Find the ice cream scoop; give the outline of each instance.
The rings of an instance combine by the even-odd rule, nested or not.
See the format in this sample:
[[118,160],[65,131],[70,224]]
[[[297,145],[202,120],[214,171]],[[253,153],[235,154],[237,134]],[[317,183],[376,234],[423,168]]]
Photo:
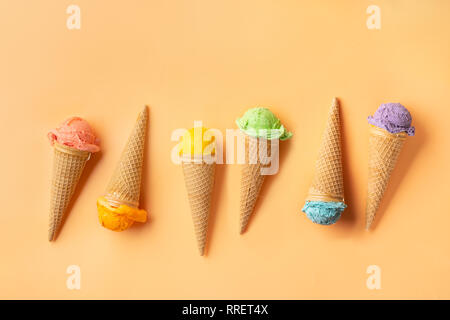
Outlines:
[[213,135],[209,132],[207,128],[203,127],[195,127],[190,129],[183,135],[181,143],[180,154],[183,155],[213,155],[215,152],[215,139]]
[[47,134],[52,146],[56,142],[60,144],[80,150],[89,152],[94,153],[100,151],[99,145],[100,141],[94,134],[92,129],[88,123],[88,122],[78,117],[71,117],[65,121],[57,128],[52,130]]
[[323,201],[307,201],[304,206],[302,210],[312,222],[323,225],[330,225],[336,223],[340,218],[342,213],[347,206],[343,202]]
[[147,214],[145,210],[143,210],[123,204],[117,204],[117,206],[113,206],[105,197],[100,197],[97,201],[97,206],[98,210],[99,220],[102,226],[111,230],[116,231],[122,231],[127,229],[135,222],[139,222],[144,223],[147,219]]
[[368,122],[373,125],[386,130],[391,133],[395,133],[406,132],[408,135],[413,136],[415,132],[415,128],[411,126],[412,118],[410,113],[404,106],[399,103],[388,103],[384,104],[381,104],[374,114],[374,115],[368,117]]
[[236,123],[240,129],[246,134],[252,137],[259,138],[264,138],[269,140],[274,139],[286,140],[292,137],[292,133],[287,131],[281,123],[280,121],[269,109],[261,107],[258,107],[247,110],[242,117],[236,120]]

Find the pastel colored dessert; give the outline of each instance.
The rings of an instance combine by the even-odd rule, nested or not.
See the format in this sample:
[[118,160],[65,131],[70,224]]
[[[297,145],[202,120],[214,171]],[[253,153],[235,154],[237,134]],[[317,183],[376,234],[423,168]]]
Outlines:
[[286,140],[292,137],[292,133],[286,130],[277,117],[267,108],[258,107],[247,110],[242,117],[237,119],[236,123],[240,130],[247,135],[256,138],[262,138],[270,140],[275,139]]
[[88,122],[78,117],[72,117],[64,121],[58,128],[51,130],[48,134],[48,138],[51,144],[54,148],[54,158],[51,188],[50,216],[49,221],[48,241],[52,241],[56,239],[56,235],[60,228],[63,218],[66,213],[69,204],[85,166],[92,153],[100,151],[99,142]]
[[48,133],[48,137],[52,146],[53,146],[55,142],[61,145],[64,145],[75,149],[92,153],[98,152],[100,150],[99,143],[99,139],[94,135],[93,131],[88,122],[79,117],[71,117],[66,120],[57,128],[52,130]]
[[[242,117],[236,120],[236,124],[244,134],[245,140],[245,163],[242,168],[241,178],[240,201],[240,233],[242,234],[247,229],[248,223],[254,209],[266,175],[261,174],[262,170],[271,159],[272,155],[271,141],[276,139],[285,140],[292,138],[292,133],[286,130],[279,119],[267,108],[257,107],[246,111]],[[267,152],[258,152],[258,139],[264,139],[266,143]]]
[[[194,127],[186,132],[182,139],[180,153],[182,157],[182,166],[191,212],[197,244],[200,255],[204,256],[205,250],[208,224],[212,195],[214,184],[215,168],[216,164],[215,159],[215,141],[214,136],[209,135],[208,129],[201,127]],[[205,159],[209,156],[209,160]]]
[[411,126],[412,120],[411,114],[404,106],[399,103],[382,103],[373,116],[368,116],[369,128],[369,164],[368,183],[366,207],[366,230],[368,230],[372,224],[389,181],[391,173],[395,166],[399,155],[407,136],[413,136],[415,133],[415,128]]
[[148,118],[148,108],[146,106],[139,114],[135,125],[127,141],[115,170],[108,185],[104,196],[98,198],[97,202],[98,216],[100,224],[104,227],[113,231],[123,231],[129,228],[136,222],[144,223],[147,219],[147,212],[139,207],[139,202],[141,190],[142,171],[144,160],[145,139],[146,135]]
[[369,116],[368,119],[369,124],[385,130],[393,134],[405,132],[407,135],[412,136],[415,134],[415,127],[411,126],[412,122],[412,118],[410,113],[404,106],[399,103],[388,103],[384,104],[381,104],[374,114],[373,116]]
[[306,202],[302,210],[312,222],[322,225],[330,225],[336,223],[347,206],[344,202],[344,189],[342,159],[340,118],[339,111],[339,101],[334,97],[329,113],[325,130],[319,151],[319,155],[316,161],[314,178],[306,199]]

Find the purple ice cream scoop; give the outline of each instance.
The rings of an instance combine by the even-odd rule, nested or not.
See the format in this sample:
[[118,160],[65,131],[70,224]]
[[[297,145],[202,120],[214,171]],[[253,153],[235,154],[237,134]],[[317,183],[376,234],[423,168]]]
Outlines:
[[405,132],[412,137],[415,133],[415,128],[411,126],[412,118],[410,113],[404,106],[399,103],[388,103],[384,104],[381,104],[373,116],[368,116],[368,122],[373,125],[386,130],[391,133]]

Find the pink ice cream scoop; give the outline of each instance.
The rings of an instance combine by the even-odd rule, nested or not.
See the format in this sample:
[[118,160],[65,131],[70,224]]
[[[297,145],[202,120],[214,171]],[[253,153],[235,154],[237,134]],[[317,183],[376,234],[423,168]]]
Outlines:
[[92,153],[98,152],[100,150],[99,145],[100,141],[94,134],[92,129],[88,123],[88,122],[78,117],[71,117],[65,121],[57,128],[52,130],[48,133],[48,137],[52,146],[55,141],[61,144],[78,149],[79,150],[88,151]]

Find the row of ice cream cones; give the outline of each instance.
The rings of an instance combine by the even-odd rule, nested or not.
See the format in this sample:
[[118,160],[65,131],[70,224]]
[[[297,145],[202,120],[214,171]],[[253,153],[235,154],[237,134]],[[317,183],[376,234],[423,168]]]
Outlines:
[[[146,106],[139,114],[137,121],[128,139],[117,166],[103,196],[98,199],[97,204],[100,222],[104,227],[116,231],[128,229],[134,222],[145,222],[147,218],[147,211],[139,209],[145,142],[148,120],[148,110]],[[49,136],[54,146],[54,164],[51,189],[50,222],[48,238],[50,242],[55,239],[63,218],[84,168],[92,153],[99,151],[98,142],[89,126],[79,118],[71,118],[56,130],[52,130]],[[344,184],[342,160],[339,101],[334,97],[316,164],[314,178],[303,210],[313,222],[325,225],[336,223],[346,206],[344,200]],[[245,232],[265,179],[262,169],[268,164],[266,160],[256,156],[257,162],[248,161],[251,155],[258,152],[258,144],[253,141],[257,139],[266,139],[269,151],[266,157],[270,158],[270,146],[274,139],[287,140],[293,135],[286,130],[272,112],[265,108],[254,108],[247,111],[236,123],[245,135],[246,160],[242,168],[240,195],[240,233]],[[391,173],[407,135],[405,131],[392,132],[391,128],[384,128],[376,123],[370,128],[369,151],[369,168],[366,215],[366,229],[370,227],[387,185]],[[184,157],[181,163],[193,220],[196,239],[200,254],[204,255],[215,173],[216,162],[192,161],[192,157]],[[196,127],[185,134],[180,153],[196,157],[199,150],[194,151],[193,145]],[[271,134],[261,130],[259,135],[254,129],[262,129],[265,126],[272,128]],[[206,152],[202,140],[201,157]],[[203,137],[205,128],[201,128],[201,140]],[[214,148],[208,151],[214,156]]]

